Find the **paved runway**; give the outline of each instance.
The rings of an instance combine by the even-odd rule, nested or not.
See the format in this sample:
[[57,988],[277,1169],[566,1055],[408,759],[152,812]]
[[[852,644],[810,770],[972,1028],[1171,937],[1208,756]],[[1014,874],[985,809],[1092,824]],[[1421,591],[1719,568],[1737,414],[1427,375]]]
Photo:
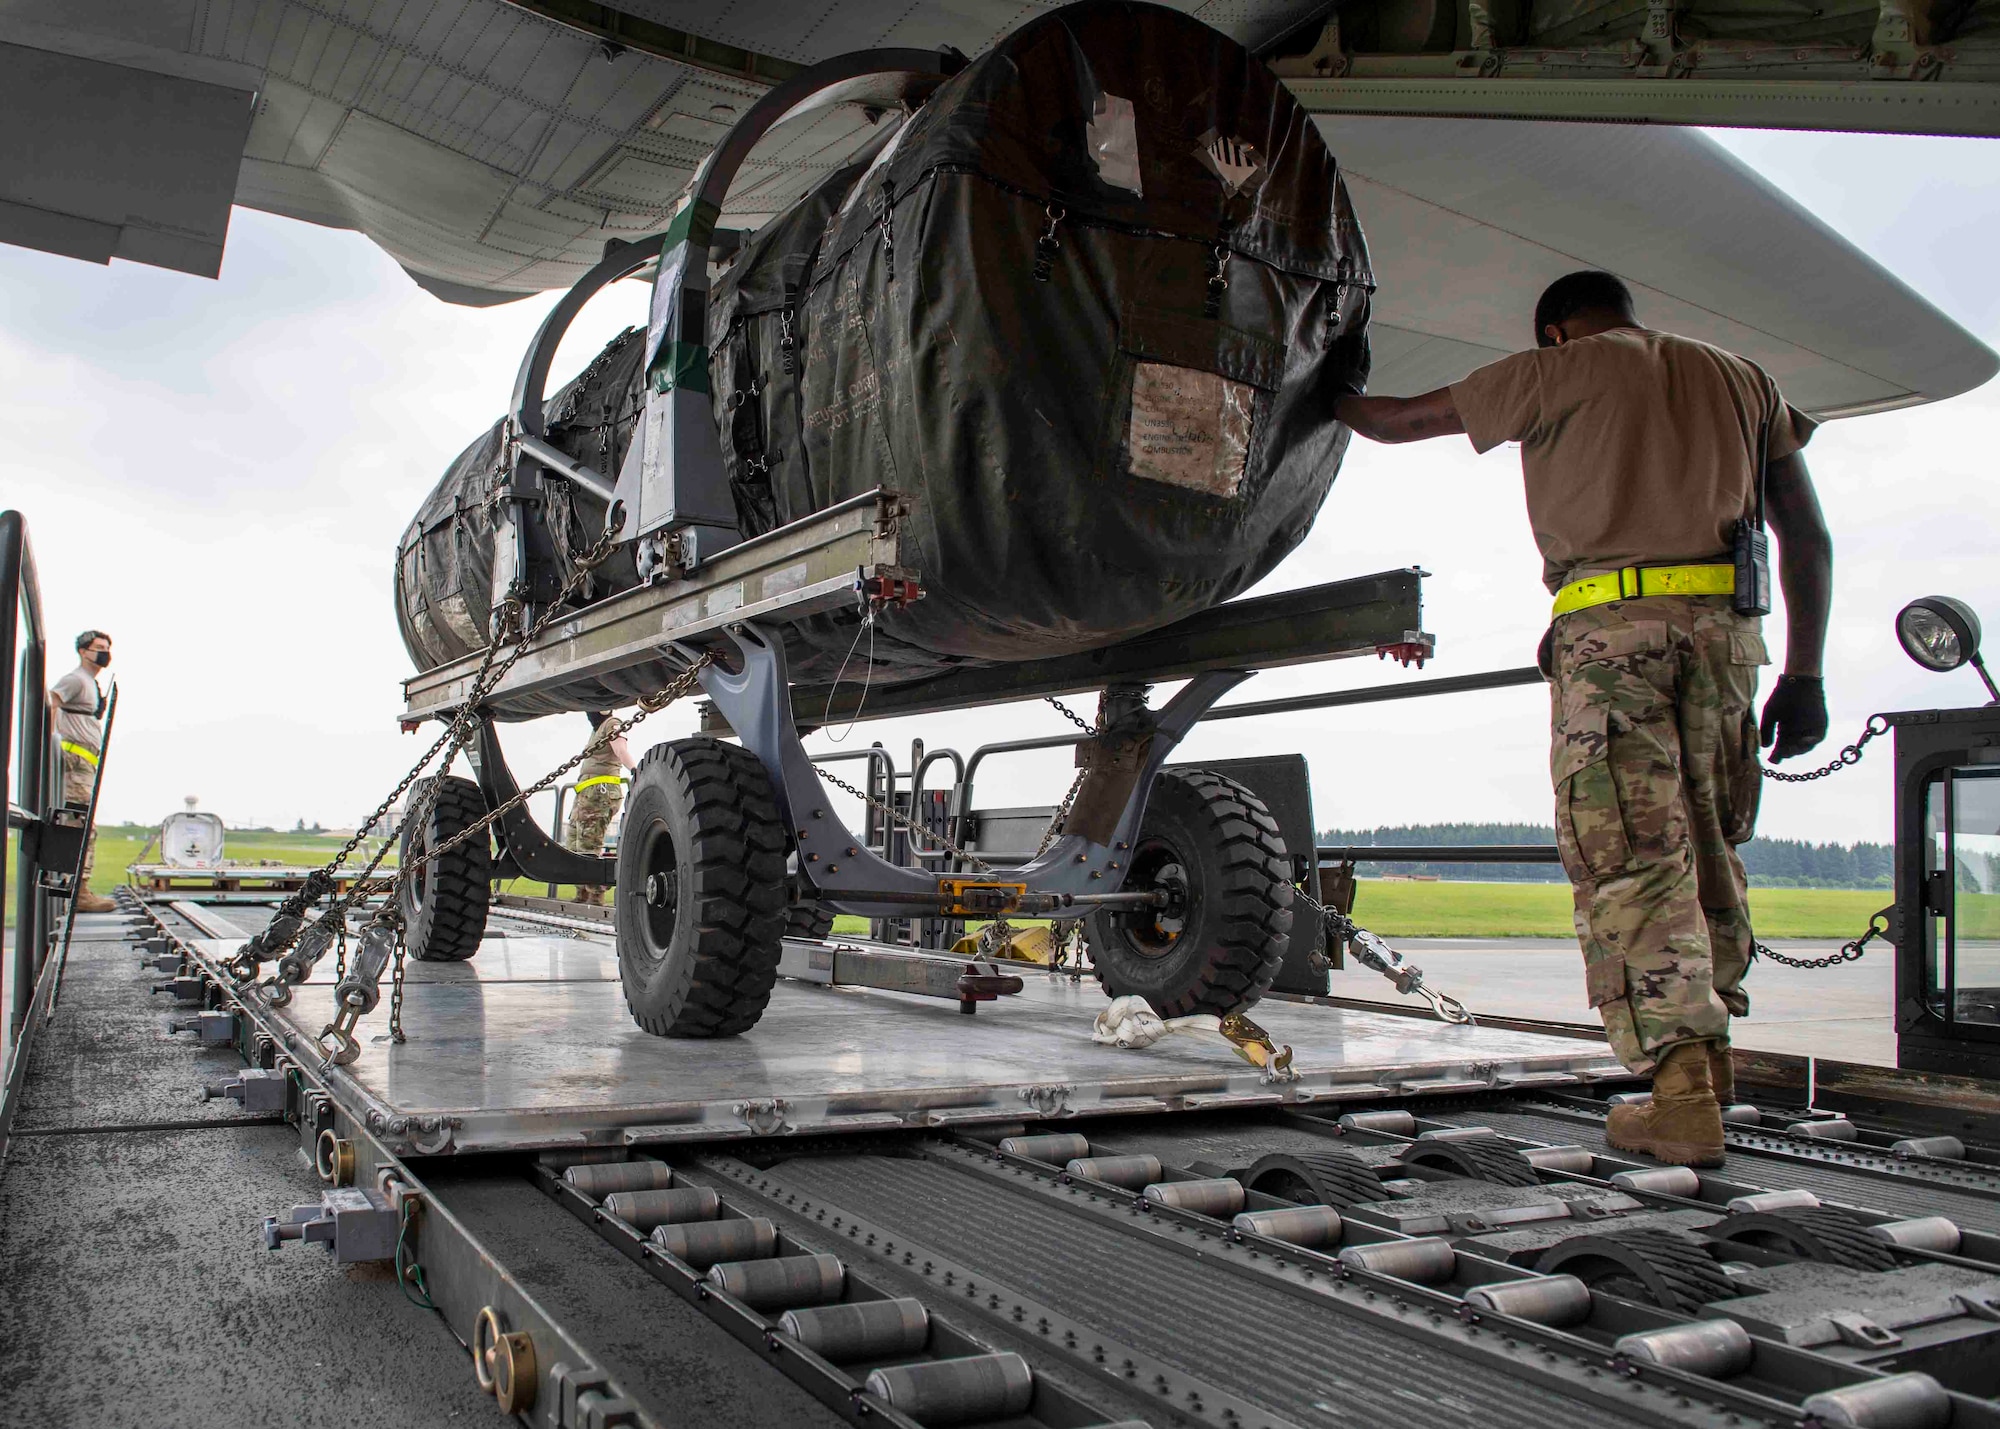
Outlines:
[[[1735,1042],[1744,1048],[1887,1066],[1896,1064],[1892,1010],[1894,951],[1878,942],[1858,961],[1810,971],[1760,962],[1750,972],[1751,1016],[1736,1023]],[[1503,939],[1392,939],[1391,943],[1425,970],[1428,984],[1458,997],[1475,1013],[1574,1022],[1596,1021],[1584,998],[1581,958],[1574,941]],[[1395,995],[1382,978],[1350,960],[1347,970],[1333,974],[1332,992],[1338,996],[1387,1001]],[[1838,940],[1775,940],[1771,947],[1793,957],[1818,957],[1838,950]]]

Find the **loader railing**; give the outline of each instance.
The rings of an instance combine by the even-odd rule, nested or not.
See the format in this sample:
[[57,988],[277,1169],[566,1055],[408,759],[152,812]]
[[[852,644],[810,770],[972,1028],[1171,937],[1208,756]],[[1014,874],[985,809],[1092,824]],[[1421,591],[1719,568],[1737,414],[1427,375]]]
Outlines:
[[[11,926],[0,971],[6,1011],[0,1030],[0,1066],[6,1069],[5,1089],[0,1091],[0,1154],[4,1153],[33,1024],[31,1015],[48,963],[56,917],[55,898],[40,886],[42,830],[60,799],[58,748],[47,698],[47,638],[36,567],[24,517],[17,511],[0,512],[0,788],[8,791],[5,841],[0,841],[0,891]],[[6,896],[12,871],[12,898]]]

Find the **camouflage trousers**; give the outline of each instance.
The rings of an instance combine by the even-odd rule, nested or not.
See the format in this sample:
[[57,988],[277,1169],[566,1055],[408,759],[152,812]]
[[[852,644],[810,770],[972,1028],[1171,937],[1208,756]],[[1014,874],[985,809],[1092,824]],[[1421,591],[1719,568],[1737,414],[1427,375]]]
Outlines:
[[[88,809],[97,771],[84,760],[66,750],[61,753],[63,785],[63,802]],[[83,873],[86,884],[94,866],[96,828],[94,822],[88,831],[84,856]]]
[[[623,797],[622,785],[614,783],[592,785],[575,792],[564,843],[570,850],[587,855],[598,855],[603,851],[607,829],[621,806]],[[606,890],[601,886],[580,885],[577,890],[580,901],[600,903]]]
[[1574,919],[1585,962],[1587,993],[1621,1062],[1633,1072],[1648,1073],[1666,1050],[1685,1040],[1728,1038],[1729,1018],[1749,1012],[1742,984],[1753,950],[1744,869],[1735,848],[1753,835],[1761,779],[1753,701],[1760,666],[1769,662],[1757,617],[1738,616],[1728,596],[1631,598],[1558,616],[1553,631],[1552,772],[1558,845],[1574,891]]

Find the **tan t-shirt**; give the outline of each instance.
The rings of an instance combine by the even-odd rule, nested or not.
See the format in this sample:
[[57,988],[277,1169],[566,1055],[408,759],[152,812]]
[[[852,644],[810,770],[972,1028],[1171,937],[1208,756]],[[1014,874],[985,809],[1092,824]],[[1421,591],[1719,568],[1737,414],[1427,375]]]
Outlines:
[[1476,449],[1482,453],[1506,441],[1520,441],[1529,516],[1551,592],[1582,576],[1633,566],[1728,562],[1734,522],[1754,507],[1754,447],[1769,420],[1769,457],[1774,460],[1803,448],[1817,424],[1785,402],[1771,378],[1753,362],[1702,342],[1656,331],[1623,329],[1511,355],[1476,371],[1451,387],[1454,404]]
[[92,669],[81,665],[50,687],[56,702],[54,720],[59,740],[76,744],[95,753],[101,752],[102,744],[101,716],[105,700]]
[[[579,781],[593,777],[622,775],[622,768],[607,743],[603,748],[585,759],[577,767],[575,773]],[[615,724],[615,715],[608,715],[604,721],[593,723],[590,739],[594,740],[604,733],[607,727]],[[590,741],[586,740],[586,748]]]

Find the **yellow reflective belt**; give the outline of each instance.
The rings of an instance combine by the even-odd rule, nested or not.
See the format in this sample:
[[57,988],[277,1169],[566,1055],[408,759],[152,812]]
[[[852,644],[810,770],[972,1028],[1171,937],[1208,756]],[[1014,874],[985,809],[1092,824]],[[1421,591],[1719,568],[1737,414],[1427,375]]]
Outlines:
[[591,777],[578,781],[574,787],[577,792],[594,786],[610,784],[615,786],[622,783],[620,776],[614,775],[602,775]]
[[94,768],[100,763],[98,754],[78,744],[65,740],[60,742],[60,746],[63,751],[75,755]]
[[1585,577],[1560,588],[1555,597],[1552,615],[1556,616],[1621,599],[1670,595],[1722,595],[1735,593],[1735,571],[1732,565],[1715,564],[1640,568],[1636,567]]

